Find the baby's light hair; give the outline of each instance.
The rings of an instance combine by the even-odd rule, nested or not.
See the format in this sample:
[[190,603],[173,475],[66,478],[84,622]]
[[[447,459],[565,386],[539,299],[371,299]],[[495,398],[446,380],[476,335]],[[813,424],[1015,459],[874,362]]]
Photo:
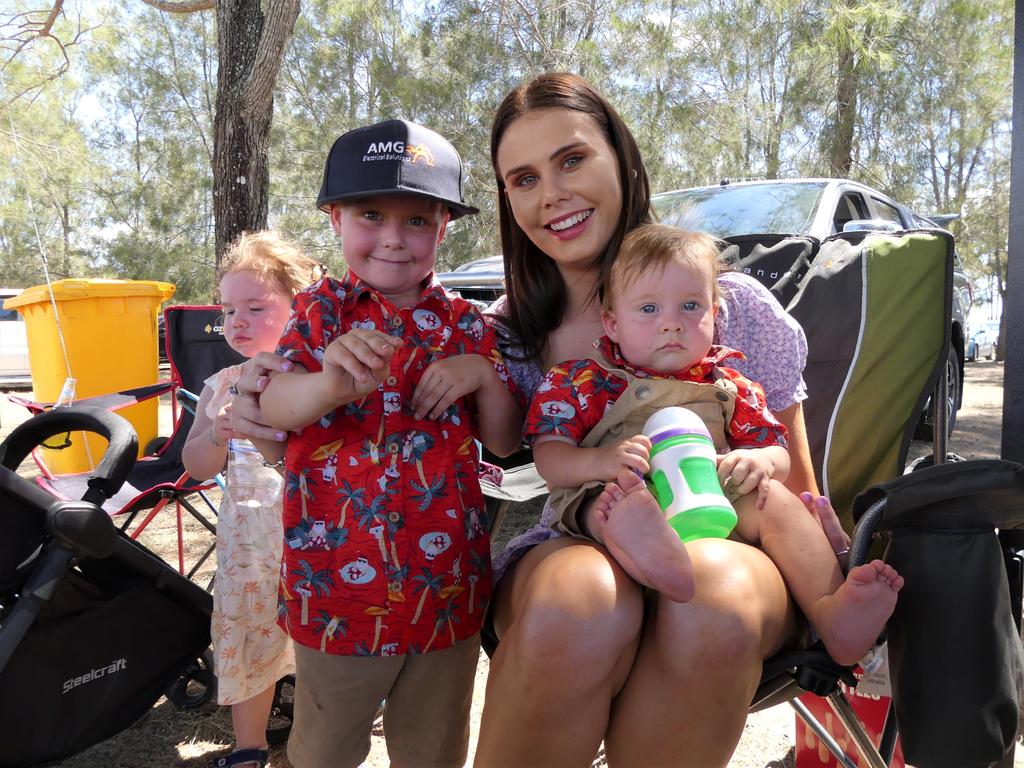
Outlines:
[[718,295],[717,277],[723,269],[719,257],[720,247],[718,239],[704,232],[685,230],[659,223],[647,223],[636,227],[627,234],[613,263],[602,293],[602,306],[605,311],[611,310],[616,294],[626,289],[643,274],[651,270],[664,270],[668,264],[674,263],[689,267],[696,267],[706,264],[710,267],[713,300],[717,303]]
[[256,232],[244,232],[227,248],[218,275],[218,284],[225,275],[240,272],[254,273],[260,280],[275,286],[292,297],[304,288],[326,275],[326,267],[304,254],[299,247],[274,230],[264,230]]

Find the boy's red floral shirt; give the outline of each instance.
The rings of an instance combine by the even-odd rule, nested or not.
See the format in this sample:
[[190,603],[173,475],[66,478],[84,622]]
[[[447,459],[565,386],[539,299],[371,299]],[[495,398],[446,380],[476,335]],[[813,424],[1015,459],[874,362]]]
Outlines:
[[462,354],[481,354],[491,361],[500,378],[511,388],[494,333],[471,304],[446,293],[432,274],[416,306],[400,309],[349,272],[344,280],[324,279],[298,295],[278,350],[310,371],[319,371],[326,346],[354,327],[373,328],[404,339],[404,346],[391,358],[390,373],[374,393],[330,413],[290,436],[285,458],[284,555],[282,566],[281,624],[297,642],[339,655],[390,655],[440,650],[478,632],[491,594],[489,527],[479,483],[475,417],[467,397],[457,402],[438,420],[415,420],[411,412],[412,395],[424,371],[435,360]]
[[[591,358],[560,363],[550,370],[538,388],[529,408],[524,431],[529,439],[551,434],[567,437],[578,445],[597,424],[626,388],[626,379],[607,370]],[[594,345],[609,363],[640,378],[674,378],[685,381],[713,384],[717,377],[723,376],[734,382],[738,390],[733,417],[726,429],[726,435],[731,449],[786,445],[786,429],[768,409],[762,388],[733,369],[721,366],[722,361],[743,356],[739,351],[714,345],[702,360],[687,370],[671,376],[631,365],[623,357],[618,345],[604,335]]]

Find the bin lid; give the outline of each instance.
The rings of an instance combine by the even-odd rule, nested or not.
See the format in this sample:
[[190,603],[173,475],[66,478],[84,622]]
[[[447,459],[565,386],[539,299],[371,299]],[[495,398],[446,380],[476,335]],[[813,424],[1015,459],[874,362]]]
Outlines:
[[[56,302],[82,299],[156,296],[162,301],[169,299],[175,293],[175,286],[170,283],[154,281],[103,279],[66,279],[53,282],[51,285]],[[50,290],[46,284],[27,288],[19,294],[4,301],[3,307],[9,309],[50,301]]]

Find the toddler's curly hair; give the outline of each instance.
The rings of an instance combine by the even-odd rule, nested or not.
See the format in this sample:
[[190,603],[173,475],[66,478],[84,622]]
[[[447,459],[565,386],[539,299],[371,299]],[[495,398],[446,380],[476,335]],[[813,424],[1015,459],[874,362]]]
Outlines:
[[218,284],[225,275],[238,272],[252,272],[262,280],[274,285],[292,297],[309,285],[327,275],[326,267],[305,254],[299,247],[274,230],[265,230],[256,232],[244,232],[228,247],[217,275]]

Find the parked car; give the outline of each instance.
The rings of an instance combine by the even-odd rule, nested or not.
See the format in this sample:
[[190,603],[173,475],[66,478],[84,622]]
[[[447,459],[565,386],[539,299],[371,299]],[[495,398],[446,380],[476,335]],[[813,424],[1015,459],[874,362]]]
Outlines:
[[973,362],[983,357],[988,360],[993,360],[996,356],[999,330],[999,321],[988,321],[983,323],[976,329],[972,331],[967,345],[966,360]]
[[[843,179],[805,178],[801,179],[724,182],[717,185],[684,189],[653,195],[652,203],[660,221],[685,228],[704,230],[722,238],[747,234],[807,234],[822,240],[837,233],[854,230],[896,231],[910,229],[943,227],[951,217],[924,217],[882,193],[857,182]],[[954,282],[950,349],[947,366],[949,428],[951,432],[962,400],[963,374],[966,346],[966,319],[972,299],[971,285],[957,255],[954,264]],[[500,255],[471,261],[451,272],[439,274],[439,278],[446,287],[475,302],[486,305],[503,293],[503,268]]]
[[438,277],[444,286],[482,309],[490,304],[504,293],[504,278],[503,257],[499,255],[474,260],[460,266],[450,272],[439,273]]
[[0,288],[0,383],[13,384],[27,383],[31,375],[29,365],[25,322],[21,314],[16,309],[3,309],[3,300],[19,295],[22,289]]

